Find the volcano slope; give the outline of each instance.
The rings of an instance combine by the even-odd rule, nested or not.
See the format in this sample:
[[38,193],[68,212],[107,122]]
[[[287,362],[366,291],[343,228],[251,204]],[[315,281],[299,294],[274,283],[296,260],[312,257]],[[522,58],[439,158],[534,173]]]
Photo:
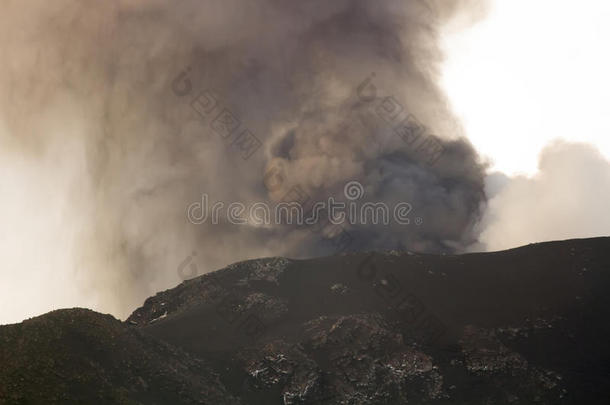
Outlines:
[[123,323],[111,317],[84,310],[59,310],[19,324],[0,327],[0,403],[98,403],[330,404],[606,404],[610,394],[610,295],[610,237],[535,244],[502,252],[436,256],[393,251],[351,254],[307,260],[274,258],[246,261],[190,280],[150,298]]

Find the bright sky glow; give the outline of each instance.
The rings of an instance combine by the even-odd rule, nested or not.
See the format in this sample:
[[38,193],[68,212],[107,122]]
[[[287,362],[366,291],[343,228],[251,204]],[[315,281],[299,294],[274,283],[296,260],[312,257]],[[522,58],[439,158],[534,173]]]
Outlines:
[[597,146],[606,157],[610,159],[610,0],[493,0],[489,15],[475,26],[465,31],[447,30],[444,42],[447,56],[442,83],[457,114],[462,120],[469,137],[479,152],[493,161],[493,168],[509,174],[523,173],[532,174],[536,171],[538,152],[551,140],[559,137],[572,141],[590,142]]

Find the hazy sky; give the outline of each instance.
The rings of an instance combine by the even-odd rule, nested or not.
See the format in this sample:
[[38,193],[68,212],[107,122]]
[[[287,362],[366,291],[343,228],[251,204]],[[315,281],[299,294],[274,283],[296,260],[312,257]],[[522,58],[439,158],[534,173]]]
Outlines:
[[[413,0],[362,1],[190,0],[174,4],[163,0],[119,0],[114,3],[84,3],[73,0],[32,0],[0,6],[0,54],[6,59],[0,67],[0,231],[0,323],[15,322],[59,307],[84,306],[123,318],[148,296],[181,282],[175,268],[196,249],[200,273],[211,271],[238,260],[269,255],[303,256],[325,254],[318,237],[298,227],[249,228],[194,226],[185,220],[185,208],[205,192],[218,201],[278,201],[286,190],[265,188],[264,173],[279,161],[286,171],[285,188],[300,186],[315,197],[340,194],[346,181],[357,180],[365,185],[367,197],[389,203],[406,198],[424,219],[422,228],[372,227],[353,230],[366,248],[408,247],[414,250],[491,251],[544,240],[610,235],[610,79],[609,75],[610,1],[598,0],[440,0],[430,3]],[[346,118],[363,112],[362,102],[348,97],[374,71],[377,99],[393,95],[446,145],[445,155],[436,166],[423,165],[419,155],[381,124],[344,126]],[[213,84],[223,106],[230,106],[245,127],[259,135],[265,146],[249,160],[243,160],[208,126],[203,129],[186,102],[171,92],[172,79],[188,66],[197,92]]]
[[610,201],[610,60],[608,45],[610,38],[610,2],[603,0],[492,0],[485,19],[465,30],[458,20],[445,29],[444,49],[447,58],[444,64],[442,84],[456,113],[461,119],[469,138],[479,153],[491,162],[489,172],[499,172],[488,178],[488,204],[481,222],[479,239],[485,250],[499,250],[534,242],[582,237],[607,236],[610,232],[610,216],[607,211]]
[[538,162],[538,155],[550,140],[559,137],[570,141],[589,142],[598,147],[606,158],[610,157],[610,31],[610,2],[602,0],[493,0],[487,17],[474,27],[465,30],[455,24],[447,28],[444,46],[447,58],[444,68],[443,85],[455,111],[462,120],[469,138],[480,153],[492,160],[493,168],[508,174],[524,173],[534,175]]

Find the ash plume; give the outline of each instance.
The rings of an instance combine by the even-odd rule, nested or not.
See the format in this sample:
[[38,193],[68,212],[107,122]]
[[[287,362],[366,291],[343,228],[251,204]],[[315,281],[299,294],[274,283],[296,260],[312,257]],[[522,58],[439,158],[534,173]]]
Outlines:
[[[437,45],[439,28],[454,16],[475,8],[477,1],[311,1],[247,0],[165,1],[121,0],[112,2],[28,0],[4,2],[0,20],[0,134],[4,223],[12,227],[2,251],[6,270],[2,273],[4,320],[16,320],[56,305],[80,305],[124,316],[150,294],[180,281],[175,268],[188,256],[194,258],[199,275],[246,258],[281,255],[302,257],[333,253],[333,248],[321,242],[327,235],[296,226],[192,225],[185,216],[186,207],[206,193],[218,201],[280,201],[296,187],[313,200],[341,196],[346,182],[358,181],[365,187],[364,201],[409,202],[422,225],[347,226],[353,242],[348,249],[401,248],[431,252],[459,251],[476,240],[475,226],[484,202],[484,166],[468,142],[436,82],[442,57]],[[239,143],[229,142],[193,109],[192,100],[203,94],[212,95],[220,109],[226,108],[261,144],[246,160]],[[406,130],[424,132],[442,153],[432,165],[423,149],[410,146],[378,112],[387,113],[389,97],[418,122]],[[33,298],[22,297],[16,292],[27,285]],[[270,175],[282,177],[270,186]]]

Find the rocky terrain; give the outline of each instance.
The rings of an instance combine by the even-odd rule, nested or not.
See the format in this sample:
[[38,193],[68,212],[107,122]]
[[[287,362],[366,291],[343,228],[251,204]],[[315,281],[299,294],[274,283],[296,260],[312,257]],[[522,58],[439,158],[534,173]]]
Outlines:
[[0,327],[0,403],[31,404],[45,403],[206,404],[606,404],[610,395],[610,237],[535,244],[503,252],[436,256],[394,251],[351,254],[308,260],[273,258],[245,261],[191,280],[151,297],[124,322],[91,311],[79,309],[55,311],[19,324]]
[[129,327],[110,316],[83,309],[55,311],[19,324],[0,327],[0,403],[15,404],[77,403],[82,404],[118,404],[179,403],[190,404],[213,403],[239,403],[224,389],[217,376],[204,362],[176,348]]

